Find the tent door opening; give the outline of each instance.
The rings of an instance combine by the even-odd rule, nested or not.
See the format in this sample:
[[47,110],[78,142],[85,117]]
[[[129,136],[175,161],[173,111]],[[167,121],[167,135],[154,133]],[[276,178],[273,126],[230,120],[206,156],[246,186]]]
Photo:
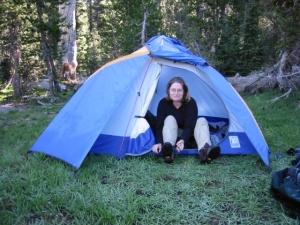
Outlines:
[[[212,84],[210,84],[207,74],[197,69],[191,65],[186,63],[175,63],[168,60],[159,59],[159,63],[161,67],[158,77],[158,81],[151,101],[146,114],[146,118],[155,135],[155,127],[154,123],[157,111],[157,107],[160,100],[166,96],[166,88],[169,80],[176,76],[182,77],[185,81],[189,89],[190,95],[196,100],[198,108],[198,117],[205,117],[209,124],[212,144],[216,145],[222,141],[226,136],[228,132],[229,122],[229,114],[222,100],[214,90]],[[192,136],[186,147],[188,149],[197,149],[196,142]]]

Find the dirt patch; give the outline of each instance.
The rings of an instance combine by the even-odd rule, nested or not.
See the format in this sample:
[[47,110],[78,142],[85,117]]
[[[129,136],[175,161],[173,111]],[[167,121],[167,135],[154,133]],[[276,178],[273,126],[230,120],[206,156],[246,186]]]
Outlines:
[[0,106],[0,114],[5,114],[11,111],[24,111],[28,108],[24,105],[26,104],[17,103],[13,103],[12,102],[8,103],[1,103]]

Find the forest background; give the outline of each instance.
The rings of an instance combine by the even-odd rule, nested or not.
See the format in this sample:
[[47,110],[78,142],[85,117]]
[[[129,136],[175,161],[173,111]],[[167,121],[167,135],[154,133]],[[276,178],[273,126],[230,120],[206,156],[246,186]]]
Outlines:
[[[27,83],[45,78],[55,82],[50,88],[52,95],[60,91],[58,84],[64,69],[64,63],[71,59],[65,58],[66,54],[74,53],[70,63],[75,63],[73,68],[77,74],[84,73],[90,75],[106,63],[121,56],[129,54],[143,46],[145,42],[155,35],[167,35],[178,39],[193,53],[205,59],[225,76],[232,77],[236,75],[246,76],[255,71],[262,76],[275,78],[275,82],[271,82],[273,87],[278,85],[283,89],[297,89],[297,85],[292,84],[288,81],[293,77],[297,80],[299,76],[300,53],[300,6],[298,0],[235,0],[231,1],[219,0],[91,0],[55,0],[1,0],[0,9],[1,13],[0,22],[0,84],[2,90],[12,85],[14,97],[22,97],[26,92]],[[66,35],[69,40],[74,38],[72,47],[66,45]],[[74,23],[68,20],[71,14],[74,18]],[[62,14],[62,9],[68,10],[67,14]]]

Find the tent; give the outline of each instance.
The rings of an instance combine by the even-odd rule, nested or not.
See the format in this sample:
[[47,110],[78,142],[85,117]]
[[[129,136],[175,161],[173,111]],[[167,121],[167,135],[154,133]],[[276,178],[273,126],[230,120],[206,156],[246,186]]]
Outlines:
[[[220,145],[221,154],[236,155],[259,154],[266,165],[270,167],[269,158],[269,150],[265,140],[251,112],[243,100],[226,79],[203,59],[192,54],[179,40],[162,35],[152,37],[144,47],[133,53],[115,60],[103,66],[87,80],[62,109],[32,146],[31,151],[43,153],[61,160],[78,169],[88,153],[113,155],[119,158],[127,156],[138,156],[151,153],[151,148],[155,141],[153,132],[148,122],[144,117],[148,111],[155,115],[159,100],[165,96],[167,83],[173,76],[182,76],[189,87],[190,93],[197,103],[199,115],[206,118],[211,126],[218,129],[210,134],[213,143]],[[197,154],[197,149],[187,149],[179,154]]]

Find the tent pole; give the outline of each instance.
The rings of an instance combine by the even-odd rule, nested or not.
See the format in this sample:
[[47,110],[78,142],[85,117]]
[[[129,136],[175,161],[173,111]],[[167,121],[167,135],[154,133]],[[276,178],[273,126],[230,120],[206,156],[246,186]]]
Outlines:
[[145,78],[148,73],[149,68],[151,64],[153,58],[151,57],[149,64],[145,73],[141,84],[138,93],[137,91],[137,96],[135,100],[134,105],[130,114],[130,115],[127,125],[122,141],[118,154],[118,157],[120,157],[120,154],[123,147],[124,142],[128,128],[132,117],[133,112],[135,108],[137,100],[140,96],[140,93],[145,80]]

